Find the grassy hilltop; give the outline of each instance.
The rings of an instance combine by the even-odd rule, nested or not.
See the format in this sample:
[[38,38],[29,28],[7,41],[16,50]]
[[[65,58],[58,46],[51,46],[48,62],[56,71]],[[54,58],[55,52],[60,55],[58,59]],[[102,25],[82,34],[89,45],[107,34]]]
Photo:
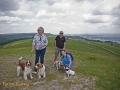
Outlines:
[[[33,65],[34,65],[34,53],[31,58],[30,55],[32,39],[28,39],[16,41],[7,44],[2,47],[4,48],[0,48],[0,68],[1,66],[0,73],[0,83],[1,81],[0,89],[3,90],[20,90],[24,89],[29,90],[56,90],[120,90],[120,47],[113,45],[112,46],[108,43],[95,42],[83,40],[79,40],[71,39],[67,40],[67,43],[66,50],[72,53],[75,59],[74,62],[74,66],[73,71],[74,69],[77,75],[69,78],[65,75],[65,73],[62,69],[58,71],[52,66],[52,64],[54,56],[54,49],[55,51],[54,44],[54,37],[48,37],[49,43],[47,47],[46,55],[45,55],[46,77],[39,80],[38,81],[38,77],[34,74],[33,75],[34,79],[31,80],[30,77],[28,81],[23,80],[23,76],[17,77],[16,74],[16,69],[17,65],[16,64],[20,56],[23,56],[23,61],[27,60],[31,60]],[[21,83],[25,84],[27,83],[30,85],[26,86],[24,85],[20,86]],[[13,84],[13,86],[9,86],[11,82]],[[8,83],[4,86],[3,83]],[[17,84],[15,83],[19,83],[19,85]]]

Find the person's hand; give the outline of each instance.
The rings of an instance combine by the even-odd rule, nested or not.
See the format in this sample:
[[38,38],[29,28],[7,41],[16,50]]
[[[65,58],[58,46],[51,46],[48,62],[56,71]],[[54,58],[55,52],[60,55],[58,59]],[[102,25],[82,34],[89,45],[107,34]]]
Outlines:
[[63,70],[65,70],[65,66],[64,65]]
[[60,60],[57,61],[60,62]]
[[40,50],[43,46],[44,45],[40,45]]
[[65,50],[65,48],[62,49]]
[[32,47],[31,53],[35,52],[34,51],[34,44]]
[[34,51],[34,49],[32,49],[31,52],[32,54]]

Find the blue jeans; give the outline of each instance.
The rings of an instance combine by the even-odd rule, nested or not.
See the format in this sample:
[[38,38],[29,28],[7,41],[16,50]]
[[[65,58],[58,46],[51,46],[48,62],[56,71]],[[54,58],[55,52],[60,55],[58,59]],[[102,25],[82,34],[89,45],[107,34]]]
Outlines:
[[35,66],[38,62],[40,57],[40,63],[43,64],[44,62],[44,57],[46,50],[46,48],[44,48],[40,50],[36,50],[35,62]]

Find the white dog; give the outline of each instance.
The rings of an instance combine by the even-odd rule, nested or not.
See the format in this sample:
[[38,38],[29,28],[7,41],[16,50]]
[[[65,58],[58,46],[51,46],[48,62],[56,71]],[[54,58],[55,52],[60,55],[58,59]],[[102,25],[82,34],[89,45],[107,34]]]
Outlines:
[[56,61],[53,63],[53,67],[54,65],[57,69],[58,71],[60,69],[61,61]]
[[37,63],[35,67],[37,70],[38,77],[39,79],[43,76],[44,77],[46,77],[45,69],[45,65],[41,64],[42,63]]
[[72,75],[70,76],[73,76],[77,74],[72,70],[67,67],[65,67],[65,71],[68,76]]
[[31,62],[30,61],[26,61],[26,63],[21,62],[22,57],[20,58],[19,59],[19,60],[17,68],[17,76],[19,76],[21,69],[23,71],[23,75],[25,80],[29,79],[27,77],[28,73],[29,74],[31,79],[33,78],[32,75]]

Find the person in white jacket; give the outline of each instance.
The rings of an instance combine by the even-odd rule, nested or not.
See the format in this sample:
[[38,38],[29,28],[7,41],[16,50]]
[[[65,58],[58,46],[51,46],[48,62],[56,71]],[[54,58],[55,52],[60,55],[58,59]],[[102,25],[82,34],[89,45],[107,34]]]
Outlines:
[[32,45],[32,49],[31,52],[33,52],[35,47],[36,51],[35,52],[35,66],[38,62],[40,57],[40,63],[43,64],[44,64],[44,57],[46,50],[46,46],[48,45],[48,41],[47,37],[44,33],[44,31],[43,27],[39,27],[37,30],[38,32],[39,33],[35,35],[33,41]]

